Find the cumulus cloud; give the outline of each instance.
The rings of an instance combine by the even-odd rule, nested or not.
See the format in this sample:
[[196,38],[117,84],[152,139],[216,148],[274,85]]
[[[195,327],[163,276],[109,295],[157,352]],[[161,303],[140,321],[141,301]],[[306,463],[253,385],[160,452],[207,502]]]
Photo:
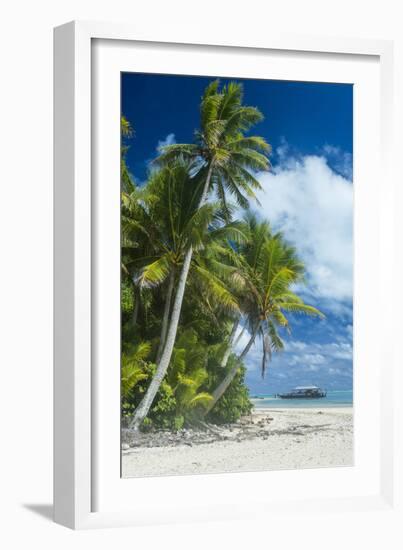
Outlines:
[[163,147],[169,145],[175,144],[176,142],[175,134],[174,133],[170,133],[163,139],[158,141],[157,147],[156,148],[157,152],[160,152],[162,148]]
[[[266,378],[262,380],[260,371],[262,357],[261,340],[257,339],[248,354],[245,363],[247,370],[247,380],[253,392],[264,393],[264,389],[276,391],[297,384],[321,384],[325,387],[337,389],[348,387],[351,383],[353,360],[353,348],[351,326],[336,322],[333,317],[333,322],[325,322],[322,330],[308,337],[304,328],[298,330],[299,336],[284,335],[285,348],[283,352],[274,354],[269,365]],[[237,344],[235,352],[240,355],[251,335],[245,329]],[[238,336],[242,329],[238,328]]]
[[305,363],[309,362],[313,364],[321,364],[328,360],[352,360],[353,352],[352,343],[346,340],[345,341],[325,343],[311,342],[307,344],[303,342],[290,340],[287,344],[287,351],[294,352],[301,352],[301,348],[304,352],[292,356],[294,363]]
[[283,143],[279,152],[280,163],[270,173],[258,175],[264,191],[258,195],[264,216],[269,219],[274,229],[283,231],[287,239],[296,246],[307,267],[308,291],[316,297],[328,302],[335,312],[343,303],[348,309],[351,304],[353,275],[352,271],[353,259],[352,225],[353,207],[353,190],[351,182],[345,177],[331,169],[325,156],[312,155],[299,158],[287,156],[287,144]]
[[344,347],[340,345],[310,343],[306,345],[304,353],[300,351],[299,346],[290,346],[291,342],[287,342],[286,350],[282,353],[274,354],[269,366],[265,379],[261,380],[260,369],[261,354],[260,358],[257,349],[246,361],[248,383],[252,391],[260,394],[274,392],[296,385],[311,384],[316,384],[329,389],[351,389],[352,373],[352,346],[346,344]]
[[[155,149],[158,154],[161,153],[161,149],[165,146],[175,144],[176,142],[176,138],[174,133],[169,133],[166,137],[158,141]],[[158,169],[154,162],[154,158],[148,158],[145,162],[147,166],[147,171],[151,173],[152,173]],[[141,183],[146,183],[145,181]]]
[[[282,334],[285,345],[284,352],[273,354],[265,380],[261,378],[262,345],[259,337],[251,348],[245,361],[247,382],[252,392],[261,393],[283,390],[298,384],[317,384],[329,389],[351,388],[353,362],[352,327],[353,260],[353,187],[349,177],[351,173],[351,158],[337,147],[325,146],[318,150],[320,154],[303,156],[299,155],[283,140],[275,151],[277,163],[271,172],[257,175],[264,191],[259,193],[260,214],[269,220],[275,231],[282,231],[289,242],[295,245],[307,268],[307,286],[296,289],[306,300],[324,311],[327,316],[324,321],[312,320],[305,317],[291,316],[292,334]],[[234,352],[241,353],[251,336],[245,329]]]
[[338,172],[351,181],[352,177],[352,167],[353,169],[352,160],[352,154],[344,151],[339,147],[334,146],[329,144],[325,144],[322,149],[322,151],[326,157],[332,164],[337,172]]

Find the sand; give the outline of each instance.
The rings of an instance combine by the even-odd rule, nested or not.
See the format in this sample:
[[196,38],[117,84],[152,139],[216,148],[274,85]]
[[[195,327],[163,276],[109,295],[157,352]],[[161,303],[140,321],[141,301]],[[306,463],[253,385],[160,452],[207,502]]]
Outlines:
[[164,442],[161,446],[131,447],[122,451],[122,477],[131,477],[197,474],[250,471],[346,466],[353,466],[353,408],[298,409],[256,409],[251,416],[234,425],[219,429],[209,440],[205,432],[202,439],[184,432],[183,436],[188,438],[187,442],[181,440],[171,444]]

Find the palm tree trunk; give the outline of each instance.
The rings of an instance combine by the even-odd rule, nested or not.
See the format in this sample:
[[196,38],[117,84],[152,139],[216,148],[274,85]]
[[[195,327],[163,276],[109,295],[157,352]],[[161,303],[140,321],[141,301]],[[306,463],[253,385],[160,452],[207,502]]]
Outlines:
[[[213,408],[218,401],[226,391],[235,377],[240,367],[238,362],[228,373],[219,385],[214,391],[212,395],[213,398],[208,405],[204,412],[205,417]],[[242,352],[237,359],[240,361],[246,356],[255,340],[258,331],[261,323],[259,322],[253,332],[247,344]]]
[[162,323],[161,333],[159,345],[156,358],[157,363],[160,361],[164,347],[166,339],[168,327],[169,317],[170,312],[175,278],[175,272],[173,267],[169,276],[168,286]]
[[227,347],[220,363],[220,368],[225,368],[227,364],[232,348],[232,347],[237,329],[239,324],[239,319],[237,319],[234,323],[231,333],[229,338]]
[[[187,278],[193,253],[193,249],[191,245],[185,255],[182,268],[179,279],[168,330],[164,349],[155,374],[142,400],[136,410],[132,420],[129,426],[133,431],[138,431],[142,422],[147,415],[167,371],[170,361],[175,341],[183,300]],[[209,168],[199,205],[199,209],[203,206],[208,196],[213,165],[213,161]]]
[[257,334],[261,324],[261,321],[259,321],[256,326],[253,332],[251,337],[248,342],[241,354],[237,357],[240,361],[244,359],[245,355],[246,356],[255,340]]
[[135,300],[132,317],[132,322],[133,328],[137,323],[137,322],[140,306],[140,293],[139,289],[135,286]]
[[204,186],[203,190],[198,207],[198,209],[200,209],[208,199],[210,183],[214,164],[214,161],[211,161]]
[[244,325],[241,331],[236,339],[235,338],[234,344],[234,348],[235,348],[243,335],[246,328],[246,325]]

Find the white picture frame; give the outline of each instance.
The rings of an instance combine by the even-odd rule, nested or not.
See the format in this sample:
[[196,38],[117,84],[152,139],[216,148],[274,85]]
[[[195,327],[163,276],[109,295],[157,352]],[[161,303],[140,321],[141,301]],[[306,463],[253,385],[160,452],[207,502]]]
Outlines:
[[[298,513],[309,508],[313,514],[347,509],[361,511],[393,510],[394,494],[394,467],[393,419],[396,414],[389,388],[392,383],[395,357],[391,345],[384,347],[382,368],[373,370],[361,401],[369,423],[372,408],[377,411],[373,419],[380,432],[376,438],[376,460],[363,464],[361,474],[357,465],[340,473],[336,470],[279,472],[123,480],[116,478],[117,454],[120,450],[117,425],[101,416],[99,400],[111,397],[119,382],[99,378],[94,358],[99,356],[97,333],[98,319],[105,319],[105,309],[114,305],[99,304],[99,282],[95,283],[96,270],[99,265],[98,249],[105,245],[98,240],[97,219],[106,202],[96,194],[94,178],[98,168],[93,156],[96,140],[93,125],[97,117],[97,107],[94,103],[94,85],[97,81],[94,49],[99,41],[111,41],[118,47],[140,47],[127,55],[129,66],[134,55],[145,66],[152,61],[152,56],[143,52],[152,49],[157,64],[151,72],[158,70],[158,54],[169,48],[203,56],[204,50],[216,56],[234,52],[244,57],[267,54],[312,58],[320,54],[327,64],[342,62],[356,56],[375,63],[378,68],[370,73],[380,81],[371,100],[379,102],[379,119],[373,127],[376,135],[368,135],[368,145],[382,164],[382,189],[375,182],[375,174],[360,174],[374,182],[369,193],[372,219],[380,222],[372,225],[379,255],[387,263],[392,262],[395,245],[391,213],[394,208],[394,177],[391,158],[393,107],[392,42],[382,41],[275,35],[223,39],[205,34],[199,39],[187,36],[185,32],[153,36],[147,29],[108,23],[73,22],[55,29],[55,343],[54,398],[54,493],[55,521],[72,528],[84,528],[254,517],[269,513]],[[373,274],[372,285],[379,279],[382,288],[388,288],[394,280],[390,270],[383,269]],[[359,339],[373,334],[370,324],[365,329],[365,293],[371,289],[367,286],[360,304],[363,332]],[[386,295],[380,293],[376,300],[375,309],[391,311]],[[207,493],[214,485],[223,488],[213,506]],[[269,482],[274,487],[277,478],[278,485],[272,496],[262,495],[260,488]],[[116,52],[105,60],[108,70],[118,71]],[[360,214],[359,236],[370,219],[362,207]],[[177,492],[176,500],[160,498],[157,506],[153,495]],[[291,483],[296,488],[280,498],[281,484]],[[365,196],[356,194],[356,208],[360,208]],[[387,341],[387,327],[383,325],[380,340]],[[138,504],[130,502],[130,494],[137,494]],[[107,122],[96,127],[102,133],[107,128]],[[369,481],[375,472],[377,482],[372,486]],[[234,486],[243,497],[237,502]],[[198,502],[190,496],[197,488]],[[366,430],[362,413],[361,434]],[[366,284],[356,278],[355,287]],[[368,361],[376,362],[374,356],[368,353]],[[368,395],[377,405],[371,408]],[[372,444],[363,437],[361,445]],[[105,284],[114,281],[113,272]],[[362,279],[362,270],[355,275]]]

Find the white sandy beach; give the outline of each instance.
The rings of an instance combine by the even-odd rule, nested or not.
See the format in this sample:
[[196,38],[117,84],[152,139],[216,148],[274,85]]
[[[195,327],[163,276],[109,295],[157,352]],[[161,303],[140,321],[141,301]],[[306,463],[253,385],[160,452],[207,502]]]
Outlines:
[[188,441],[145,447],[130,447],[126,444],[122,453],[122,477],[135,477],[165,475],[177,475],[268,470],[348,466],[353,465],[353,407],[344,408],[292,409],[256,409],[251,416],[232,426],[220,429],[215,440],[203,442],[185,432]]

